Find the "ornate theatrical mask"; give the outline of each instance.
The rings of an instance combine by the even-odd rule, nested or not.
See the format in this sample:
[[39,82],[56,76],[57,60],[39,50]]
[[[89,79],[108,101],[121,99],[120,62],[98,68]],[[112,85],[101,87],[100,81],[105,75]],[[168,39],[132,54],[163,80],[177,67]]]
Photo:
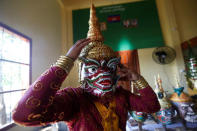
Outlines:
[[175,93],[172,94],[171,98],[170,98],[173,104],[177,109],[181,117],[182,118],[187,122],[196,123],[197,121],[197,115],[196,108],[194,102],[192,102],[191,98],[186,94],[183,92],[184,88],[185,87],[174,88]]
[[174,116],[175,118],[177,114],[176,112],[173,108],[169,107],[171,108],[163,108],[159,110],[161,111],[156,112],[157,120],[163,124],[168,125],[168,124],[172,124]]
[[163,88],[162,87],[162,82],[159,76],[157,77],[159,78],[155,78],[155,83],[156,87],[154,91],[155,91],[156,94],[161,107],[160,111],[156,112],[155,115],[156,115],[156,119],[163,124],[168,125],[166,124],[170,124],[172,123],[174,118],[175,118],[177,114],[176,110],[173,109],[171,104],[166,95],[166,93],[165,93]]
[[115,89],[118,78],[116,75],[116,68],[120,60],[119,58],[114,58],[107,61],[105,60],[98,60],[86,58],[82,58],[81,60],[82,60],[84,64],[82,65],[81,74],[81,78],[83,81],[85,91],[90,93],[96,96],[101,97],[107,94],[112,93]]
[[185,121],[194,123],[197,122],[197,115],[195,107],[195,104],[192,102],[173,102],[173,104],[177,106],[179,113],[182,118],[184,118]]
[[91,42],[83,48],[79,56],[79,78],[83,88],[84,88],[84,91],[88,92],[98,97],[102,97],[113,92],[115,89],[118,78],[116,75],[116,68],[120,61],[120,59],[114,51],[108,46],[104,44],[104,40],[102,35],[100,31],[98,19],[96,16],[96,11],[94,6],[93,3],[90,9],[89,30],[86,38],[90,38],[92,42]]

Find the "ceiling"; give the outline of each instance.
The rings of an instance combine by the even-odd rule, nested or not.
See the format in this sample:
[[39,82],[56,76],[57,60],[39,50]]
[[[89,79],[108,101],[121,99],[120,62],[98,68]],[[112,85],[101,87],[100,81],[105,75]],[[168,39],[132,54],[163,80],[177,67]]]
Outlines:
[[124,3],[139,1],[143,1],[142,0],[62,0],[62,2],[66,8],[75,9],[88,8],[90,7],[91,1],[93,2],[96,7],[99,6],[110,5]]

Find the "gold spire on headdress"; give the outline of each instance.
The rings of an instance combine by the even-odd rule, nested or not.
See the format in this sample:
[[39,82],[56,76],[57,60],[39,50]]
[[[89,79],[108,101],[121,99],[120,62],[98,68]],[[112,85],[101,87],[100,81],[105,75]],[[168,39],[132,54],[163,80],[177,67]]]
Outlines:
[[157,81],[159,89],[163,92],[164,92],[162,85],[162,81],[159,74],[158,75]]
[[104,39],[100,30],[98,19],[96,15],[96,11],[94,6],[92,3],[90,10],[89,26],[89,30],[87,34],[87,38],[90,38],[92,42],[88,44],[88,45],[83,48],[80,54],[80,57],[84,57],[94,59],[100,60],[102,59],[109,60],[109,59],[117,57],[117,54],[108,46],[103,43],[104,41]]
[[[155,77],[155,83],[156,87],[155,90],[154,90],[157,95],[158,99],[159,102],[162,109],[169,108],[172,106],[168,98],[167,97],[165,92],[162,86],[162,81],[158,73],[158,77]],[[162,93],[163,94],[163,98],[159,98],[158,94],[159,95],[158,93]]]
[[87,34],[87,38],[89,38],[93,41],[98,41],[103,42],[104,39],[101,33],[99,25],[98,19],[96,15],[96,11],[94,5],[95,4],[92,4],[90,10],[89,26],[89,30]]

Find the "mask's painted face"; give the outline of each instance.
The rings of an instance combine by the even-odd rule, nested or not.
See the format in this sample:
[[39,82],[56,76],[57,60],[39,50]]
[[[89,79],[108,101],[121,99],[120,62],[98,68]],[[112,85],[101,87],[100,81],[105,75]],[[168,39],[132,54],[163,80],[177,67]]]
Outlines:
[[85,91],[89,92],[94,95],[100,97],[101,97],[107,94],[112,93],[116,85],[117,80],[116,71],[117,65],[119,64],[120,58],[115,58],[111,59],[108,61],[102,60],[98,61],[93,59],[86,59],[84,58],[82,59],[84,64],[82,65],[81,76],[85,84],[84,89],[85,87]]
[[173,103],[178,109],[180,115],[185,121],[190,122],[197,122],[197,115],[195,107],[195,104],[192,102],[173,102]]
[[173,118],[177,115],[176,111],[172,108],[166,108],[164,109],[160,109],[160,111],[156,112],[157,120],[162,123],[168,125],[166,124],[171,124],[173,122]]

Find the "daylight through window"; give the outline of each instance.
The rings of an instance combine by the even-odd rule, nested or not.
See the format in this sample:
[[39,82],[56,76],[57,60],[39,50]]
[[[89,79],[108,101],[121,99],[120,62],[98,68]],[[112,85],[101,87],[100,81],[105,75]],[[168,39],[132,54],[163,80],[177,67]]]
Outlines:
[[0,23],[0,127],[4,125],[12,122],[11,116],[13,108],[14,108],[24,92],[25,89],[29,86],[31,77],[30,70],[31,60],[31,39],[23,35],[4,25]]

